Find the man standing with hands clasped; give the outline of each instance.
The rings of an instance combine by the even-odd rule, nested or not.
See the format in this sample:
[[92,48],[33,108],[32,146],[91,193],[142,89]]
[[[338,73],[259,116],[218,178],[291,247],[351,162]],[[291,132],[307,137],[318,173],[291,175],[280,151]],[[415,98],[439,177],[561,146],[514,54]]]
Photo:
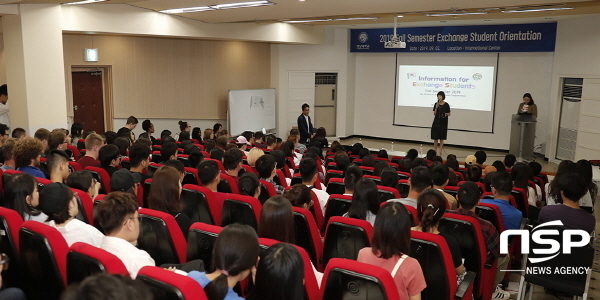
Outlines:
[[305,102],[302,106],[302,114],[298,118],[297,122],[300,135],[300,143],[305,144],[309,144],[309,139],[315,136],[316,131],[312,124],[311,119],[309,115],[310,110],[310,106]]
[[7,86],[8,85],[4,84],[0,86],[0,123],[5,125],[10,128],[9,109],[8,104],[7,106],[8,97]]

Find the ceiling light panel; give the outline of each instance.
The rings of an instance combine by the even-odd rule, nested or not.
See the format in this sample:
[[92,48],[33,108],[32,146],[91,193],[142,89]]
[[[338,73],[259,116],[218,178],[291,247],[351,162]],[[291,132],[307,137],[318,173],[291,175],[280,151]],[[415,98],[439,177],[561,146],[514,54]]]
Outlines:
[[68,3],[64,3],[64,5],[74,5],[87,4],[100,2],[107,1],[105,0],[83,0],[85,1],[80,1]]
[[198,12],[207,11],[228,9],[239,8],[253,7],[271,5],[276,4],[267,0],[261,0],[259,1],[254,1],[242,2],[234,3],[220,4],[206,6],[183,8],[178,8],[159,11],[163,13],[176,14],[194,12]]

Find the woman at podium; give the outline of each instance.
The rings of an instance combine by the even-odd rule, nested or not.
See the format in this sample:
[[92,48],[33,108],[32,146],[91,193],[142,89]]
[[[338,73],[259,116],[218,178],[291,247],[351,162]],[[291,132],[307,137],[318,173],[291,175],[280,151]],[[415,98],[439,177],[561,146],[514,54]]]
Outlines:
[[[438,100],[435,104],[433,109],[434,119],[431,129],[431,137],[434,141],[434,149],[438,155],[442,155],[443,146],[444,142],[447,138],[448,123],[448,119],[447,117],[451,115],[450,107],[448,103],[445,102],[445,93],[441,90],[437,95]],[[438,153],[438,141],[440,149]]]
[[517,114],[529,114],[533,115],[537,118],[537,107],[530,93],[525,93],[523,97],[523,101],[519,106]]

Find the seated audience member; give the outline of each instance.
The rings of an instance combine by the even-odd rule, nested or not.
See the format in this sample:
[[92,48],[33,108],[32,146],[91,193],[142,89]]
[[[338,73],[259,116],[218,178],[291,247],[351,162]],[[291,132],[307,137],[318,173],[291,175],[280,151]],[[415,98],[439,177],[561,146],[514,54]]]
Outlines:
[[121,157],[128,157],[131,144],[131,140],[127,139],[128,138],[118,137],[113,143],[114,145],[118,147]]
[[[9,128],[7,125],[0,123],[0,149],[1,149],[3,142],[9,138],[9,132],[10,134]],[[2,162],[4,160],[1,156],[0,158],[0,162]],[[0,155],[2,154],[0,151]]]
[[369,167],[374,167],[375,163],[375,161],[373,157],[371,156],[365,156],[362,161],[362,166]]
[[510,195],[513,187],[512,178],[508,172],[498,172],[492,177],[491,188],[495,199],[482,199],[481,203],[495,204],[501,209],[502,217],[506,230],[519,229],[522,218],[522,212],[512,206],[509,202]]
[[362,178],[363,174],[362,170],[357,166],[356,165],[352,165],[347,169],[345,174],[344,177],[344,184],[345,188],[344,195],[353,195],[355,191],[356,185]]
[[283,196],[290,201],[293,206],[303,208],[308,210],[314,203],[312,199],[312,193],[310,188],[305,185],[301,184],[296,184],[288,190],[284,192]]
[[[276,191],[279,195],[283,194],[284,188],[283,186],[276,183],[273,179],[277,175],[276,170],[276,165],[275,158],[271,155],[264,155],[259,157],[256,163],[256,169],[259,175],[260,179],[272,183]],[[282,180],[284,179],[279,179]]]
[[79,123],[73,123],[71,126],[71,144],[76,147],[79,140],[80,139],[85,139],[83,130],[84,129],[83,124]]
[[409,159],[409,160],[413,161],[417,158],[418,158],[419,153],[418,152],[416,149],[409,149],[406,154],[405,158]]
[[98,134],[93,133],[86,136],[85,145],[86,149],[85,156],[82,156],[77,162],[84,168],[88,166],[96,167],[100,167],[102,165],[98,159],[99,152],[100,148],[104,145],[104,139]]
[[217,163],[211,160],[204,160],[198,167],[198,171],[202,185],[207,188],[214,192],[217,192],[217,187],[220,181],[220,172]]
[[121,158],[118,147],[112,144],[106,145],[100,148],[98,159],[101,163],[101,167],[106,170],[110,177],[115,171],[119,170],[117,168],[120,164]]
[[177,141],[179,142],[183,142],[190,141],[191,136],[189,131],[184,131],[179,133]]
[[487,154],[482,150],[477,150],[474,155],[476,158],[476,164],[483,168],[483,165],[487,159]]
[[383,170],[389,166],[388,162],[384,161],[376,161],[375,164],[373,172],[373,176],[381,177],[381,174]]
[[236,140],[236,144],[239,149],[243,152],[245,156],[248,156],[249,152],[247,149],[248,146],[251,146],[251,142],[245,137],[243,136],[239,136]]
[[387,167],[382,170],[380,178],[381,180],[381,185],[383,186],[395,188],[397,187],[399,180],[399,176],[396,170],[392,167]]
[[476,164],[470,164],[472,165],[468,165],[466,174],[465,179],[467,181],[480,182],[480,181],[482,174],[482,170],[480,166]]
[[445,165],[439,165],[432,168],[432,176],[433,188],[434,188],[441,192],[444,196],[451,209],[455,209],[459,206],[454,196],[444,192],[444,188],[448,185],[449,179],[449,168]]
[[190,217],[183,213],[184,207],[183,203],[181,200],[181,191],[182,189],[179,172],[175,168],[167,166],[162,166],[154,174],[147,201],[148,201],[148,208],[167,213],[173,216],[177,222],[185,238],[187,238],[187,234],[192,223]]
[[534,177],[535,177],[539,176],[542,170],[542,167],[540,163],[535,161],[533,161],[528,164],[528,165],[530,168]]
[[443,164],[443,158],[440,156],[435,156],[433,159],[434,164],[436,162],[440,162],[438,163]]
[[214,140],[215,138],[215,136],[213,130],[209,128],[206,128],[203,134],[203,138],[204,142],[208,141],[209,140]]
[[261,250],[260,249],[256,232],[253,228],[247,225],[236,224],[232,224],[225,227],[219,234],[214,245],[212,260],[212,267],[216,270],[211,273],[192,271],[187,275],[199,283],[203,288],[209,300],[243,300],[233,289],[237,283],[244,280],[255,270],[259,255]]
[[209,152],[211,160],[212,159],[214,159],[223,162],[223,156],[225,152],[223,149],[219,148],[214,148]]
[[143,300],[152,299],[153,296],[148,288],[143,282],[132,280],[131,278],[118,275],[113,275],[105,273],[99,273],[92,276],[86,277],[81,283],[70,285],[63,296],[62,300]]
[[219,136],[216,140],[216,147],[221,148],[219,149],[225,150],[228,144],[229,144],[229,140],[227,137],[223,136]]
[[[166,138],[171,137],[172,132],[169,130],[166,129],[162,131],[160,136],[162,140]],[[163,140],[162,142],[164,142]]]
[[593,172],[591,163],[588,160],[582,159],[576,162],[577,173],[582,176],[587,187],[588,187],[588,191],[580,201],[581,206],[590,208],[592,212],[593,210],[594,204],[593,204],[595,200],[598,193],[598,188],[596,184],[593,180]]
[[68,142],[67,140],[67,136],[64,130],[62,129],[55,129],[49,134],[48,139],[48,147],[47,152],[54,150],[61,150],[63,151],[67,149]]
[[[179,121],[178,123],[180,130],[179,136],[181,136],[181,133],[186,132],[190,132],[192,128],[190,124],[189,126],[189,123],[185,121]],[[191,135],[190,135],[184,140],[189,140],[191,137]],[[182,142],[181,140],[178,141]]]
[[181,181],[182,183],[186,173],[185,170],[185,168],[184,163],[179,160],[175,159],[173,160],[169,160],[165,162],[164,163],[165,166],[169,166],[174,168],[178,171],[180,178],[180,183]]
[[202,138],[200,134],[201,128],[199,127],[194,127],[192,130],[191,138],[196,140],[197,141],[201,143],[202,142]]
[[350,159],[348,155],[340,155],[337,159],[336,161],[334,156],[334,160],[336,163],[337,169],[345,174],[351,163]]
[[373,180],[363,178],[356,183],[355,192],[353,195],[351,204],[349,207],[348,212],[342,216],[352,218],[364,220],[374,225],[380,206],[378,190],[376,185]]
[[133,143],[134,139],[132,139],[133,133],[131,130],[126,127],[121,127],[117,132],[117,138],[121,137],[129,140]]
[[53,182],[57,182],[64,183],[69,175],[70,173],[69,165],[68,160],[69,162],[69,157],[64,151],[60,150],[51,150],[47,157],[47,165],[49,173],[49,179]]
[[[113,144],[114,142],[118,137],[117,133],[113,131],[106,131],[104,135],[104,138],[105,144]],[[96,132],[91,132],[94,133]]]
[[283,151],[286,158],[293,160],[294,165],[297,166],[299,165],[301,158],[302,160],[302,155],[294,151],[295,147],[294,142],[287,141],[281,145],[280,150]]
[[370,150],[367,148],[361,148],[358,153],[359,157],[359,159],[364,159],[365,157],[370,155]]
[[219,123],[215,123],[213,126],[213,132],[215,136],[217,136],[224,130],[222,126],[223,125]]
[[594,230],[596,221],[593,215],[581,209],[579,205],[579,201],[588,191],[585,181],[582,176],[573,172],[569,172],[554,180],[553,188],[551,191],[553,198],[560,199],[562,204],[545,206],[541,210],[538,217],[539,223],[543,223],[560,219],[565,227],[584,230],[590,233]]
[[149,175],[143,173],[146,171],[150,163],[150,154],[151,154],[150,150],[147,146],[137,143],[143,139],[138,139],[135,145],[132,146],[130,150],[130,172],[135,173],[139,173],[141,177],[141,181],[144,182],[146,179],[153,178]]
[[111,189],[114,191],[119,191],[129,193],[137,196],[138,189],[137,188],[139,184],[142,184],[141,180],[141,176],[137,173],[132,173],[125,169],[120,169],[115,172],[111,178],[110,183]]
[[265,154],[264,151],[259,148],[253,148],[248,152],[247,159],[248,165],[252,166],[250,167],[255,167],[255,164],[258,159],[259,158]]
[[476,162],[476,157],[473,155],[468,155],[465,160],[465,162],[464,167],[467,168],[470,166],[475,164]]
[[100,247],[104,235],[94,227],[75,218],[75,216],[79,213],[77,200],[71,189],[66,185],[62,183],[52,183],[45,186],[40,193],[40,207],[44,213],[48,216],[46,224],[55,228],[62,234],[69,246],[76,242],[83,242],[96,247]]
[[177,160],[178,146],[175,142],[165,142],[165,140],[163,140],[162,146],[160,151],[161,155],[162,162],[164,163],[165,161],[172,160]]
[[273,150],[275,149],[276,145],[276,137],[272,135],[268,135],[266,139],[266,149]]
[[460,246],[456,240],[452,236],[442,233],[438,229],[439,221],[444,214],[446,207],[446,200],[443,194],[434,188],[424,190],[419,196],[417,208],[420,224],[411,229],[414,230],[429,233],[437,234],[443,237],[446,241],[452,255],[452,259],[455,269],[457,275],[462,275],[465,271],[462,261]]
[[230,149],[225,152],[223,156],[223,165],[226,171],[225,173],[233,177],[237,182],[239,179],[240,171],[242,167],[243,156],[241,151],[237,149]]
[[319,204],[323,213],[325,212],[325,207],[329,198],[329,194],[322,190],[314,187],[315,182],[318,176],[319,176],[318,172],[317,163],[313,159],[309,158],[304,158],[300,163],[299,169],[302,180],[302,184],[308,186],[317,197],[319,201]]
[[142,122],[142,128],[144,131],[144,132],[140,134],[138,138],[144,138],[148,139],[153,143],[151,144],[155,144],[155,139],[152,135],[154,132],[154,126],[149,119],[147,119]]
[[7,208],[14,210],[22,216],[24,221],[33,220],[33,221],[44,222],[47,220],[47,216],[43,213],[39,207],[39,188],[36,179],[32,175],[25,173],[21,174],[16,174],[10,177],[4,188],[4,202]]
[[[406,253],[410,253],[410,218],[403,204],[397,203],[388,203],[382,207],[375,222],[374,227],[372,243],[372,247],[367,247],[360,250],[356,261],[377,266],[382,268],[391,273],[397,288],[401,299],[419,300],[421,291],[426,287],[426,284],[422,270],[417,260],[408,256]],[[400,264],[400,268],[395,268]]]
[[495,167],[497,172],[506,171],[506,167],[502,161],[498,160],[494,161],[491,165]]
[[486,176],[492,172],[496,172],[498,170],[495,167],[490,165],[491,166],[486,166],[482,171],[482,176]]
[[[498,270],[505,269],[508,263],[508,256],[500,257],[499,247],[500,241],[498,231],[490,222],[479,217],[476,213],[476,206],[479,204],[481,196],[481,191],[477,184],[473,182],[466,182],[458,189],[457,198],[460,207],[454,211],[449,211],[449,213],[458,214],[472,217],[476,219],[482,228],[483,235],[485,240],[486,248],[491,255],[498,259]],[[510,297],[510,293],[503,290],[498,284],[493,295],[493,299],[507,299]],[[496,276],[495,283],[496,284],[500,283],[504,276],[504,272],[498,271]],[[500,172],[505,174],[507,172]]]
[[217,137],[224,136],[229,140],[231,139],[231,137],[228,131],[229,130],[223,129],[222,129],[220,133],[219,133]]
[[13,130],[12,133],[11,137],[19,140],[24,138],[27,137],[26,130],[22,128],[18,127]]
[[38,139],[43,145],[44,147],[42,152],[45,153],[48,149],[48,141],[50,133],[50,131],[44,128],[39,128],[34,134],[34,138]]
[[7,138],[3,143],[1,149],[4,158],[4,162],[0,169],[3,171],[16,169],[15,161],[13,153],[13,151],[16,145],[18,140],[14,138]]
[[42,178],[46,179],[45,174],[39,169],[41,153],[44,151],[44,145],[38,139],[32,138],[25,138],[17,143],[13,151],[13,155],[15,160],[15,165],[18,171],[21,171],[29,174],[33,176]]
[[[283,243],[278,243],[267,249],[261,254],[256,273],[256,282],[254,287],[247,298],[249,300],[266,300],[275,299],[298,300],[305,299],[304,290],[304,277],[303,258],[295,247],[291,245]],[[316,279],[319,284],[321,279]]]
[[426,155],[425,159],[431,161],[433,161],[433,158],[438,155],[437,154],[435,150],[431,149],[429,149],[426,154]]
[[197,150],[189,154],[188,161],[190,165],[190,167],[196,169],[201,162],[204,161],[204,157],[205,158],[203,153]]
[[259,148],[265,149],[266,147],[266,145],[264,143],[264,134],[261,132],[263,131],[258,131],[254,133],[254,143],[253,145]]
[[341,143],[340,142],[336,140],[336,141],[331,142],[330,148],[330,152],[336,153],[338,150],[341,145]]
[[261,192],[260,184],[257,176],[253,173],[245,173],[239,178],[238,185],[239,190],[241,195],[249,196],[258,199]]
[[[152,141],[146,138],[138,138],[134,144],[133,143],[132,147],[136,145],[140,145],[146,147],[151,151],[152,151]],[[131,149],[130,150],[131,152]]]
[[363,146],[361,143],[356,143],[352,145],[351,152],[352,155],[360,155],[359,153]]
[[193,144],[191,140],[186,140],[180,143],[179,148],[183,149],[183,154],[188,155],[195,151],[200,151],[198,147],[197,146]]
[[70,174],[67,179],[66,182],[67,185],[72,188],[78,189],[87,193],[93,201],[97,197],[101,185],[93,176],[90,171],[84,170],[80,170],[82,171],[77,171]]
[[507,154],[504,159],[504,164],[507,169],[511,169],[514,165],[516,163],[516,159],[515,155],[511,154]]
[[458,171],[459,169],[459,164],[457,160],[453,158],[449,158],[448,160],[447,158],[445,165],[452,169],[454,173],[454,171]]
[[394,199],[388,200],[388,202],[396,201],[406,205],[417,207],[417,200],[420,193],[427,188],[430,188],[432,185],[432,175],[430,170],[426,167],[420,166],[412,170],[412,174],[409,180],[410,189],[408,194],[406,198]]
[[412,161],[411,166],[411,172],[412,174],[412,170],[416,168],[421,166],[426,167],[428,166],[427,162],[423,159],[419,158],[416,158]]
[[516,163],[513,167],[511,171],[511,175],[513,180],[513,184],[515,188],[520,188],[526,191],[528,196],[528,204],[532,206],[537,206],[537,203],[541,202],[542,199],[541,190],[536,184],[534,188],[528,185],[529,180],[533,181],[533,177],[531,169],[524,163]]
[[315,137],[312,139],[311,144],[313,143],[318,147],[321,149],[328,147],[329,143],[326,137],[327,136],[326,129],[323,127],[319,127],[316,132]]

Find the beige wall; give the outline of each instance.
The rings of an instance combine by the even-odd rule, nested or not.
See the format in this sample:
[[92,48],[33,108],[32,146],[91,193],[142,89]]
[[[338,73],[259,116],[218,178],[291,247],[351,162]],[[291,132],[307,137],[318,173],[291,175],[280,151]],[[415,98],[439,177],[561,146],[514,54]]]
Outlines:
[[6,72],[5,59],[4,42],[3,35],[0,35],[0,85],[6,83]]
[[[211,41],[183,39],[97,35],[78,35],[66,34],[63,36],[68,102],[72,104],[71,77],[70,68],[74,66],[111,66],[112,71],[114,106],[114,118],[123,118],[134,115],[140,118],[204,119],[226,119],[228,89],[243,89],[270,88],[270,45],[266,43],[227,41]],[[84,48],[99,48],[99,61],[95,63],[84,63]],[[71,108],[68,115],[72,115]]]

